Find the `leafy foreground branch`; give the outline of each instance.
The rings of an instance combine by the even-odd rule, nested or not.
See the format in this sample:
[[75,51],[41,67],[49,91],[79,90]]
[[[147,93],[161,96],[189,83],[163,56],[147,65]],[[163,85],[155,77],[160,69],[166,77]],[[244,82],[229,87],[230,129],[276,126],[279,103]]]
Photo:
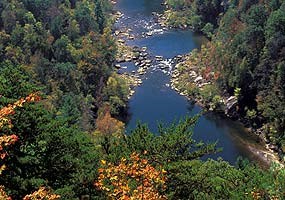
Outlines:
[[[285,195],[285,170],[274,166],[269,170],[264,170],[243,160],[239,160],[236,167],[232,166],[227,162],[221,159],[217,160],[210,159],[206,161],[200,160],[203,156],[219,152],[215,144],[208,144],[198,143],[192,139],[193,129],[197,121],[198,117],[182,119],[178,124],[173,124],[168,127],[159,126],[159,134],[155,134],[151,133],[146,125],[138,124],[137,128],[129,135],[115,136],[109,135],[109,140],[101,140],[102,146],[106,146],[106,142],[108,141],[110,147],[108,153],[104,155],[99,170],[99,175],[95,185],[107,196],[111,199],[216,199],[284,199]],[[151,197],[147,191],[142,192],[142,188],[144,184],[150,187],[153,192]],[[152,176],[144,172],[153,170]],[[155,181],[151,178],[157,176]],[[135,196],[138,194],[142,196]]]
[[152,166],[147,159],[143,159],[136,153],[131,154],[129,161],[123,157],[117,166],[111,163],[107,164],[105,160],[101,160],[103,168],[99,168],[99,175],[98,182],[95,183],[95,186],[102,190],[106,192],[109,198],[114,199],[147,199],[151,200],[158,199],[166,199],[165,195],[161,195],[159,191],[163,191],[165,188],[166,177],[165,175],[166,171],[163,169],[157,169]]
[[[219,152],[215,144],[203,144],[192,139],[193,129],[199,116],[188,118],[167,127],[159,125],[159,133],[155,134],[151,132],[146,125],[138,124],[137,128],[128,136],[117,131],[110,131],[104,132],[105,129],[98,129],[91,139],[74,127],[68,127],[59,119],[47,118],[43,107],[25,103],[39,101],[38,97],[29,96],[0,109],[2,123],[1,128],[1,176],[0,199],[8,200],[15,199],[46,199],[50,200],[61,199],[73,200],[84,199],[147,199],[151,200],[162,199],[285,199],[285,171],[275,166],[268,170],[264,170],[240,160],[235,168],[227,162],[222,160],[210,160],[205,161],[199,160],[205,155]],[[105,113],[103,119],[111,117]]]
[[[1,162],[0,169],[0,176],[2,173],[2,171],[4,171],[6,167],[6,165],[2,163],[8,154],[7,150],[5,149],[14,144],[18,141],[18,136],[14,134],[10,135],[2,135],[2,132],[8,131],[4,129],[6,128],[10,129],[14,126],[9,116],[15,114],[15,109],[24,106],[24,104],[32,102],[36,102],[40,100],[41,98],[37,93],[33,93],[25,97],[20,99],[14,103],[0,109],[0,129],[1,133],[0,140],[0,164]],[[60,196],[58,195],[53,194],[47,189],[43,187],[42,186],[39,190],[29,195],[27,195],[22,199],[25,200],[45,199],[52,200],[56,200],[60,198]],[[4,186],[0,186],[0,199],[3,200],[12,200],[12,198],[8,196],[4,190]]]

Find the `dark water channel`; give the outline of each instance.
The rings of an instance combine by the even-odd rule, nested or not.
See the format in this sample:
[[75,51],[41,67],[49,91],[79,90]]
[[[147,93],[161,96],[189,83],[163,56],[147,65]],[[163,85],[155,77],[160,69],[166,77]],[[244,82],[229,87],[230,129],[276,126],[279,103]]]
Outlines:
[[[188,53],[195,48],[199,48],[204,38],[190,31],[172,30],[163,30],[155,21],[152,13],[155,12],[159,13],[163,11],[161,4],[161,0],[118,0],[115,8],[125,15],[119,20],[116,25],[118,29],[125,28],[130,28],[135,36],[135,40],[128,40],[127,43],[132,46],[147,47],[147,52],[153,56],[163,56],[163,60],[161,64],[169,64],[169,59],[173,58],[175,55]],[[193,116],[201,111],[200,107],[189,102],[185,97],[181,96],[169,87],[171,67],[166,70],[162,70],[154,64],[148,69],[146,74],[141,76],[143,82],[141,86],[137,87],[135,93],[130,100],[129,105],[129,113],[130,117],[127,126],[127,132],[136,127],[137,120],[148,124],[151,130],[156,131],[158,122],[162,122],[168,124],[185,116]],[[200,118],[195,128],[194,137],[197,141],[202,140],[205,142],[214,142],[218,141],[218,147],[222,147],[223,151],[215,155],[209,156],[214,159],[221,157],[233,164],[239,156],[260,162],[259,158],[249,150],[249,146],[259,149],[264,149],[257,143],[257,139],[251,135],[239,124],[214,114],[207,114]],[[123,64],[128,67],[124,72],[129,72],[137,68],[132,62]],[[153,35],[146,38],[140,36],[146,31],[152,31]]]

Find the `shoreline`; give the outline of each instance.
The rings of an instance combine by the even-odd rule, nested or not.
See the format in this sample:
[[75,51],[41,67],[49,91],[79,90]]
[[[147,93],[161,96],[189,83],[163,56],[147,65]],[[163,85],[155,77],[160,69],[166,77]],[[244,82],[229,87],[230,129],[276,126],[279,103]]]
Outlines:
[[[284,163],[283,163],[278,155],[278,153],[270,149],[271,143],[266,143],[265,139],[261,136],[264,134],[257,134],[257,130],[251,127],[246,127],[246,124],[241,121],[243,120],[239,117],[235,120],[227,110],[223,109],[217,110],[212,108],[211,102],[205,103],[203,98],[201,95],[195,96],[188,95],[186,90],[179,88],[179,84],[183,84],[179,78],[184,73],[179,72],[178,68],[186,62],[184,61],[178,62],[174,68],[174,72],[171,77],[171,88],[176,91],[179,95],[183,96],[205,110],[205,112],[211,112],[215,114],[221,115],[226,118],[233,121],[236,121],[241,124],[246,131],[253,136],[257,137],[262,141],[262,145],[264,149],[260,149],[254,146],[255,145],[250,145],[244,142],[247,148],[256,156],[260,159],[264,161],[269,167],[271,163],[276,163],[283,168],[285,167]],[[209,81],[205,81],[203,77],[197,69],[196,67],[191,68],[191,72],[195,72],[197,76],[194,76],[193,80],[199,78],[199,82],[192,81],[192,85],[193,84],[199,89],[203,88],[204,84],[208,85],[213,84],[213,80]],[[222,101],[224,108],[228,102],[227,100],[234,97],[222,96]],[[187,61],[187,57],[191,56],[191,53],[183,55]]]
[[[235,113],[236,116],[231,116],[230,109],[219,110],[219,112],[215,111],[211,106],[211,101],[206,104],[202,102],[201,96],[197,97],[192,95],[187,95],[187,91],[182,91],[174,85],[176,80],[177,84],[179,84],[178,77],[179,79],[179,75],[171,78],[172,82],[172,88],[180,94],[180,95],[185,96],[189,100],[194,101],[195,103],[208,111],[217,113],[222,114],[228,118],[235,121],[239,121],[243,126],[250,134],[258,136],[263,142],[263,146],[266,150],[262,154],[263,159],[268,160],[268,156],[272,162],[276,162],[280,164],[284,167],[285,163],[285,156],[283,156],[283,160],[277,153],[282,152],[282,150],[272,143],[266,138],[266,134],[262,128],[256,129],[251,126],[247,127],[246,120],[245,118],[240,117],[238,113]],[[171,12],[171,10],[167,4],[167,0],[163,0],[163,4],[165,7],[165,11],[162,15],[157,15],[159,22],[167,27],[172,28],[183,30],[188,29],[192,30],[194,33],[194,28],[186,25],[182,26],[181,24],[176,27],[171,26],[168,22],[167,17],[167,13]],[[237,99],[236,103],[234,98],[230,101],[226,101],[233,96],[228,96],[222,95],[222,102],[226,108],[227,104],[237,105],[238,107]],[[204,78],[199,71],[197,65],[190,71],[197,73],[199,77]],[[209,82],[205,82],[202,84],[212,84],[215,82],[213,78]],[[194,82],[199,89],[201,89],[200,85],[197,85],[195,80]],[[191,56],[192,52],[183,56]],[[179,63],[175,66],[176,70]],[[253,150],[252,151],[253,153],[257,153]]]
[[[186,91],[182,91],[174,85],[181,83],[177,80],[181,74],[174,73],[179,64],[183,63],[185,60],[181,59],[184,61],[178,61],[172,71],[170,83],[172,89],[176,91],[179,94],[186,97],[190,101],[203,108],[208,112],[212,112],[216,114],[222,115],[228,119],[240,122],[245,129],[246,129],[249,134],[255,135],[262,140],[262,146],[266,149],[260,149],[244,142],[247,148],[256,156],[268,164],[272,162],[276,162],[284,167],[284,164],[280,160],[277,154],[271,150],[262,137],[257,135],[252,129],[246,127],[244,123],[240,119],[236,120],[233,120],[229,114],[223,110],[219,110],[218,112],[209,105],[205,104],[201,96],[197,97],[189,96]],[[133,31],[129,29],[124,30],[120,29],[116,29],[114,34],[114,38],[115,38],[120,50],[120,46],[126,47],[123,51],[118,54],[119,55],[116,64],[119,69],[121,67],[119,63],[130,62],[136,62],[139,57],[138,55],[134,56],[134,48],[126,45],[125,41],[137,39],[132,35],[128,33]],[[128,97],[129,100],[135,92],[135,88],[139,86],[142,82],[140,75],[144,75],[148,67],[145,66],[137,69],[136,72],[130,73],[124,73],[120,75],[123,78],[127,79],[129,84],[130,90]],[[155,20],[157,20],[161,27],[166,27],[171,29],[173,27],[168,27],[164,20],[160,18],[163,17],[163,14],[153,13]],[[125,15],[118,11],[114,10],[115,14],[114,15],[116,21]],[[190,70],[195,72],[197,76],[194,78],[203,77],[199,73],[196,66]],[[223,96],[222,103],[227,104],[227,97]],[[204,85],[211,84],[211,82],[200,82],[199,80],[199,84]],[[140,49],[138,53],[146,53],[146,49]],[[192,53],[184,55],[183,54],[183,58],[191,55]],[[116,1],[112,1],[113,5],[117,3]],[[186,26],[181,29],[185,30]],[[176,74],[175,78],[172,76]],[[143,59],[148,59],[147,57]],[[179,29],[180,28],[174,28]]]

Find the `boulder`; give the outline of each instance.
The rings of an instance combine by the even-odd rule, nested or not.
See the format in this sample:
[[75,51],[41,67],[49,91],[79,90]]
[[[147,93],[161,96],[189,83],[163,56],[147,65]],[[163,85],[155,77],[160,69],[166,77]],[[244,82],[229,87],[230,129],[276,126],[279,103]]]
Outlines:
[[202,81],[204,79],[200,76],[199,76],[193,81],[196,83],[198,83]]
[[152,36],[153,35],[152,32],[147,32],[146,35],[148,36]]
[[117,37],[120,33],[120,31],[116,30],[115,33],[115,34]]
[[226,99],[225,103],[226,107],[225,112],[226,114],[230,114],[228,113],[230,112],[234,109],[238,102],[237,98],[234,96],[229,97],[228,99]]
[[120,43],[124,43],[126,42],[122,39],[121,39],[116,40]]
[[278,146],[277,145],[269,144],[268,147],[270,150],[277,152],[278,150]]
[[118,64],[117,64],[114,66],[118,69],[120,69],[122,67]]
[[147,49],[147,47],[143,47],[142,46],[141,51],[145,52]]

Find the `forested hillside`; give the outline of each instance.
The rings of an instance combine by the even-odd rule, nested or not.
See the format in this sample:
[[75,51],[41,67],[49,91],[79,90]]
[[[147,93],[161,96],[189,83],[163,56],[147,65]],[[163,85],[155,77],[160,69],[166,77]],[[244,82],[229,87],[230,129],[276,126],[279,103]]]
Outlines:
[[[112,199],[254,199],[285,199],[285,172],[280,166],[274,165],[269,169],[263,169],[246,161],[238,160],[235,167],[222,160],[200,160],[210,154],[214,154],[220,151],[215,144],[206,144],[192,138],[195,125],[199,116],[189,117],[168,126],[158,126],[158,133],[152,133],[145,124],[139,124],[128,136],[124,132],[124,124],[117,119],[126,108],[128,87],[123,79],[112,70],[117,51],[116,42],[112,34],[113,19],[111,3],[106,0],[0,0],[0,196],[0,200],[22,199],[26,200],[43,199],[54,200],[58,199],[71,200]],[[225,89],[230,93],[238,91],[240,113],[256,112],[251,121],[257,126],[268,124],[277,144],[281,144],[283,136],[278,130],[282,130],[284,119],[282,115],[284,89],[282,84],[284,73],[282,62],[282,37],[285,33],[282,5],[277,2],[272,8],[265,3],[259,3],[239,12],[241,4],[231,3],[220,22],[219,8],[212,16],[211,11],[202,18],[203,24],[212,23],[212,43],[200,53],[196,52],[202,68],[211,65],[211,71],[221,70],[217,77],[217,87]],[[251,26],[260,31],[261,37],[248,37],[252,32]],[[241,72],[254,75],[252,79],[243,80],[249,76],[240,76]],[[257,54],[255,66],[248,64],[253,62],[252,54]],[[249,10],[261,6],[265,12]],[[264,21],[253,13],[267,16]],[[209,51],[213,52],[210,56],[200,57]],[[262,84],[256,84],[264,78],[269,78]],[[185,6],[176,8],[188,11]],[[238,49],[242,51],[237,54],[233,52]],[[208,3],[205,8],[213,9]],[[187,1],[190,9],[192,1]],[[279,110],[273,106],[281,106]],[[261,41],[256,47],[256,41]],[[260,73],[255,74],[255,68]],[[228,28],[234,25],[235,29]]]
[[[117,82],[117,78],[112,72],[112,66],[116,50],[114,40],[111,36],[110,29],[112,25],[109,11],[111,8],[108,1],[28,1],[1,1],[0,5],[1,19],[0,23],[1,31],[1,74],[5,78],[1,80],[4,88],[0,89],[7,91],[14,81],[26,81],[39,86],[41,91],[48,96],[47,106],[57,112],[58,117],[71,117],[70,123],[80,123],[80,127],[84,130],[91,130],[94,122],[96,111],[104,102],[110,100],[110,94],[103,90],[110,76]],[[124,96],[127,91],[122,90],[113,95],[115,100],[111,102],[115,110],[124,107],[126,100]],[[16,97],[24,96],[28,91],[13,91]],[[29,77],[30,78],[12,77],[7,77],[6,75],[11,73]],[[10,100],[2,98],[2,102]],[[3,97],[9,96],[2,92]],[[9,84],[3,84],[8,81]]]
[[[235,96],[238,102],[235,106],[234,116],[240,118],[246,125],[251,127],[259,133],[266,141],[271,143],[270,148],[278,152],[283,158],[285,150],[285,81],[285,67],[284,63],[285,35],[285,2],[281,0],[267,1],[210,1],[167,1],[171,9],[167,12],[169,23],[172,24],[172,20],[178,24],[189,23],[197,30],[204,32],[212,41],[203,47],[201,52],[194,52],[190,57],[187,64],[180,68],[181,73],[185,74],[184,79],[182,75],[180,82],[193,82],[187,75],[196,67],[195,71],[202,75],[205,82],[209,81],[213,84],[201,87],[196,90],[191,84],[181,90],[188,90],[189,96],[201,96],[204,100],[206,104],[214,104],[215,109],[220,106],[222,97],[231,96]],[[183,15],[183,17],[175,17],[176,14]],[[180,21],[182,19],[189,20],[185,22]]]
[[[0,185],[5,185],[7,193],[16,199],[37,189],[41,186],[48,186],[59,192],[64,199],[72,199],[86,193],[91,194],[94,189],[93,184],[97,174],[98,154],[90,133],[96,129],[95,121],[101,108],[110,107],[113,115],[125,109],[126,98],[128,93],[126,84],[112,70],[116,49],[115,41],[111,35],[112,20],[110,16],[112,5],[107,1],[98,0],[70,1],[44,0],[0,0],[0,96],[1,120],[4,127],[1,126],[1,152],[6,140],[4,136],[14,133],[18,136],[18,141],[9,151],[9,156],[4,159],[6,170],[1,174]],[[4,117],[14,102],[35,92],[43,97],[41,103],[23,105],[19,112],[10,112],[13,124],[6,124]]]
[[166,0],[167,5],[168,9],[165,13],[166,20],[168,25],[175,27],[185,28],[189,27],[196,31],[201,31],[205,33],[205,34],[209,34],[213,33],[214,29],[217,28],[219,20],[222,15],[227,9],[229,5],[229,1],[223,0],[208,0],[204,1],[194,0],[190,1],[182,0]]

